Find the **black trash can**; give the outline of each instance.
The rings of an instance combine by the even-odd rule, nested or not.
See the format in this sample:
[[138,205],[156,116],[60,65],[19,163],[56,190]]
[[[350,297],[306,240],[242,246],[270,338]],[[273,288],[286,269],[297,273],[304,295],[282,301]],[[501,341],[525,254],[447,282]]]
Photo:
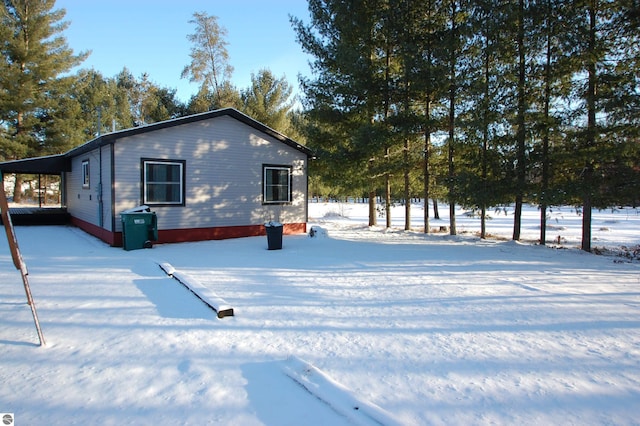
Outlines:
[[278,250],[282,248],[283,224],[276,222],[266,222],[265,225],[268,243],[268,250]]

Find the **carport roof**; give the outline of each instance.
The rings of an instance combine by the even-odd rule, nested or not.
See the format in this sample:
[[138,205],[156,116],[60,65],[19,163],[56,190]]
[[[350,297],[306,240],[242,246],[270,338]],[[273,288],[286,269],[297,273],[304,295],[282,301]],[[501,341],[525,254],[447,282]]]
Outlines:
[[67,158],[65,154],[58,154],[49,156],[30,158],[19,160],[9,161],[0,163],[0,172],[5,173],[45,174],[62,174],[60,173],[71,171],[69,158]]

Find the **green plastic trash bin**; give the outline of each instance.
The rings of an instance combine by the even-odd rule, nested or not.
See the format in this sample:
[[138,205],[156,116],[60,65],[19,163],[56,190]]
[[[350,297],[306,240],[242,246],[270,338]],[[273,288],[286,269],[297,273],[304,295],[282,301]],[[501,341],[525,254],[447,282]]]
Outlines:
[[123,237],[123,247],[126,251],[152,247],[152,242],[158,240],[157,219],[156,212],[131,210],[121,213]]
[[269,222],[265,223],[265,227],[267,236],[268,244],[268,250],[278,250],[282,248],[283,224],[276,222]]

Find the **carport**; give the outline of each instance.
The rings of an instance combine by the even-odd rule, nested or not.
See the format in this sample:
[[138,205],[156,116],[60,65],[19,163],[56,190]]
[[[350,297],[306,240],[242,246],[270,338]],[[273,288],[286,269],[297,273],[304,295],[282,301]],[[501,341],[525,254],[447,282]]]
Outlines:
[[[69,222],[70,216],[66,210],[66,205],[64,173],[71,171],[69,159],[63,154],[3,162],[0,163],[0,173],[4,185],[4,177],[11,174],[32,175],[37,176],[38,182],[38,205],[34,206],[30,205],[22,207],[15,206],[10,208],[11,219],[14,225],[54,225],[65,224]],[[48,205],[43,202],[42,187],[42,182],[43,176],[58,176],[60,179],[60,202],[55,205]]]

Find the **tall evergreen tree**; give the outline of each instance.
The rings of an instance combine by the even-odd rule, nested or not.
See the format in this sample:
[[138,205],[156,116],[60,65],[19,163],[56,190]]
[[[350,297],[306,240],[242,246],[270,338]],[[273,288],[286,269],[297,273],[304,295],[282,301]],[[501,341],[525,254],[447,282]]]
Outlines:
[[604,203],[608,206],[625,204],[632,205],[640,205],[640,78],[640,21],[640,3],[633,0],[617,0],[611,14],[609,26],[615,49],[608,59],[616,64],[606,69],[599,79],[603,82],[598,89],[601,107],[605,114],[607,131],[605,135],[608,156],[603,166],[603,180],[600,190],[604,199],[597,207]]
[[177,88],[161,87],[154,84],[153,86],[153,97],[155,100],[154,104],[149,105],[148,116],[150,121],[155,122],[177,118],[186,115],[186,105],[177,98]]
[[433,176],[435,176],[433,164],[432,135],[439,130],[439,112],[442,113],[442,94],[446,86],[440,76],[444,75],[440,46],[445,26],[446,18],[441,11],[445,2],[438,0],[424,0],[417,2],[412,2],[418,11],[416,16],[417,36],[418,51],[416,68],[417,72],[415,84],[418,95],[417,102],[423,102],[423,113],[422,128],[424,135],[424,142],[422,150],[423,160],[423,224],[425,233],[430,233],[429,214],[429,199],[433,197],[434,216],[439,219],[435,191],[432,187]]
[[463,67],[468,66],[465,62],[465,45],[468,40],[466,31],[468,23],[468,3],[464,0],[447,0],[447,16],[448,24],[444,38],[445,44],[448,87],[447,147],[448,151],[448,191],[450,230],[451,235],[457,235],[455,208],[459,197],[458,190],[458,179],[456,167],[456,150],[458,127],[458,117],[460,98],[460,90],[466,83],[462,81]]
[[555,154],[562,151],[563,133],[569,117],[560,106],[562,101],[570,98],[570,82],[575,71],[571,58],[573,50],[566,48],[572,44],[572,33],[570,29],[580,17],[576,16],[570,2],[563,0],[539,0],[532,8],[534,27],[538,29],[538,34],[533,77],[533,95],[532,102],[535,106],[531,117],[532,123],[531,128],[537,143],[534,147],[532,177],[536,187],[533,199],[538,202],[540,210],[540,244],[546,244],[547,213],[549,207],[562,203],[563,191],[557,187],[558,177],[563,176],[561,157]]
[[118,90],[121,94],[125,94],[133,122],[125,127],[137,126],[175,118],[185,115],[186,111],[186,107],[181,101],[176,98],[176,89],[162,88],[157,85],[152,81],[147,73],[143,73],[139,79],[136,79],[126,67],[115,77]]
[[465,144],[461,155],[459,183],[460,197],[459,203],[480,212],[481,239],[486,237],[487,208],[506,202],[509,191],[505,176],[504,140],[507,124],[504,118],[504,101],[507,90],[503,76],[507,67],[501,47],[505,36],[504,29],[508,20],[508,3],[500,0],[475,1],[471,13],[472,35],[469,40],[470,45],[467,53],[469,84],[465,87],[464,100],[465,106],[461,123]]
[[[575,34],[578,41],[576,58],[580,72],[576,74],[575,99],[580,101],[576,113],[575,152],[579,161],[575,166],[576,183],[582,207],[582,250],[591,252],[591,225],[592,209],[606,207],[611,204],[611,193],[616,194],[618,185],[615,175],[624,169],[620,156],[629,147],[623,134],[631,126],[616,113],[626,109],[625,103],[617,102],[616,98],[624,94],[637,99],[638,94],[637,69],[625,67],[629,53],[637,58],[638,29],[630,30],[627,23],[628,9],[621,0],[584,0],[576,4],[575,12],[584,18],[578,22]],[[635,83],[618,85],[622,81],[629,81],[625,75],[634,74]]]
[[3,71],[0,75],[0,118],[9,129],[0,142],[1,156],[6,160],[38,155],[47,151],[48,141],[45,136],[46,130],[51,124],[48,120],[56,106],[56,99],[49,95],[60,82],[60,76],[83,61],[88,54],[74,55],[61,34],[68,26],[68,22],[63,21],[65,14],[63,9],[53,11],[55,0],[5,0],[0,3],[0,44],[2,67]]
[[417,191],[415,187],[416,171],[420,170],[422,177],[422,193],[424,197],[424,230],[429,233],[429,190],[431,178],[430,171],[431,136],[438,128],[437,115],[443,91],[443,72],[440,43],[446,28],[440,9],[447,3],[436,0],[409,1],[405,0],[390,1],[388,24],[391,37],[389,77],[391,91],[389,121],[396,136],[395,146],[402,154],[398,161],[397,173],[402,175],[403,198],[405,202],[405,229],[411,229],[411,205],[410,200]]
[[[2,73],[0,73],[0,119],[4,124],[6,130],[0,134],[0,157],[6,160],[51,153],[53,147],[64,145],[60,141],[50,140],[46,137],[47,129],[52,126],[52,113],[56,108],[56,99],[50,95],[59,90],[60,76],[82,62],[88,54],[75,55],[60,34],[69,25],[64,20],[65,10],[53,10],[55,0],[5,0],[0,3],[0,44]],[[19,201],[21,191],[15,191],[14,200]],[[18,190],[22,186],[18,175],[15,186]]]
[[528,109],[527,66],[527,48],[525,42],[525,35],[527,31],[525,4],[525,0],[518,0],[517,5],[517,12],[515,13],[516,33],[517,75],[517,105],[515,125],[516,129],[516,168],[515,201],[513,235],[513,240],[520,240],[522,211],[526,188],[527,161],[526,148],[526,140],[527,136],[526,119],[525,115]]
[[311,23],[307,26],[300,19],[292,18],[292,23],[297,34],[297,39],[304,51],[313,56],[312,70],[316,78],[306,78],[301,81],[305,96],[304,102],[310,124],[316,128],[309,130],[309,144],[319,150],[319,161],[329,161],[331,165],[325,169],[334,179],[357,180],[360,185],[369,185],[370,225],[375,224],[375,184],[377,178],[386,174],[385,153],[389,132],[386,121],[389,104],[388,77],[389,64],[388,35],[382,23],[388,8],[386,0],[309,0]]
[[412,153],[416,150],[412,148],[418,134],[419,126],[422,117],[415,105],[418,98],[416,91],[418,85],[416,84],[420,52],[418,40],[418,11],[413,7],[415,4],[407,0],[392,1],[389,10],[388,26],[398,58],[397,74],[394,78],[394,91],[396,95],[396,104],[395,113],[391,122],[402,145],[402,157],[399,162],[403,179],[402,183],[405,215],[405,230],[411,229],[411,172],[416,166]]
[[186,106],[186,114],[192,114],[201,113],[221,108],[231,107],[241,110],[243,106],[241,97],[241,93],[230,81],[226,81],[217,91],[212,91],[202,85],[196,94],[192,95]]
[[61,92],[56,94],[59,104],[55,113],[55,128],[61,139],[65,141],[67,150],[81,144],[115,127],[119,129],[131,127],[132,121],[126,98],[118,90],[115,81],[103,77],[101,73],[92,69],[90,70],[81,70],[75,75],[68,77],[67,84]]
[[290,127],[289,117],[289,113],[293,107],[294,103],[292,96],[293,89],[284,77],[278,79],[269,69],[262,69],[256,74],[251,74],[251,86],[242,92],[243,112],[274,129],[287,134]]

